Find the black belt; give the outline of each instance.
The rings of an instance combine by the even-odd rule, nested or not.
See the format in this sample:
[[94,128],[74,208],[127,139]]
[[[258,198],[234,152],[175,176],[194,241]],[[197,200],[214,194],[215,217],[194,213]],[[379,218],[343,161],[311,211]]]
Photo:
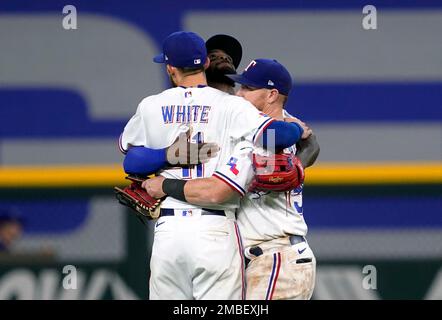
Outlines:
[[[303,242],[306,242],[305,238],[302,236],[297,235],[293,235],[289,237],[290,244],[293,245]],[[249,250],[250,253],[256,257],[257,257],[263,254],[263,250],[258,246],[254,246],[256,247],[251,247]]]
[[[203,209],[199,209],[202,210],[201,215],[211,215],[226,216],[224,211],[222,210],[218,210],[202,208]],[[160,209],[160,217],[167,216],[174,216],[175,214],[175,209]],[[176,209],[179,210],[185,211],[185,209]],[[193,209],[189,209],[190,212]]]

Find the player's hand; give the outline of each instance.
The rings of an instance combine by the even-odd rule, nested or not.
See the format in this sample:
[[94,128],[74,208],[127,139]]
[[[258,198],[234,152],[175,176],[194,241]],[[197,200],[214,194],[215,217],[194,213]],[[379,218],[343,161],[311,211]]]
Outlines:
[[304,122],[299,119],[294,117],[295,118],[284,118],[284,121],[287,122],[296,123],[300,125],[303,129],[304,131],[301,137],[301,139],[306,139],[312,135],[313,133],[312,129]]
[[167,195],[163,192],[162,187],[163,181],[166,179],[162,176],[157,176],[150,179],[145,180],[142,184],[142,186],[146,191],[148,193],[153,197],[157,199],[159,199]]
[[167,160],[171,165],[178,166],[184,166],[195,165],[208,162],[211,158],[216,157],[220,149],[217,143],[194,143],[190,142],[190,129],[185,133],[181,133],[177,138],[173,144],[167,148]]

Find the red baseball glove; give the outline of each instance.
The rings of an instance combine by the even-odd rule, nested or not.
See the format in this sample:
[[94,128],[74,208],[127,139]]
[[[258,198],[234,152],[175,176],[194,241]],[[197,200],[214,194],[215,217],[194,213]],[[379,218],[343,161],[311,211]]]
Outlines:
[[142,188],[141,184],[145,179],[129,175],[125,178],[133,182],[131,184],[123,189],[118,187],[114,187],[115,193],[118,200],[120,204],[124,205],[134,210],[138,218],[145,224],[145,220],[158,219],[160,212],[160,204],[163,199],[157,199],[148,194],[144,188]]
[[253,165],[255,173],[254,179],[249,187],[249,191],[266,191],[283,192],[295,189],[303,183],[304,179],[304,169],[299,159],[294,154],[288,153],[281,154],[273,154],[270,156],[262,156],[257,154],[253,154]]

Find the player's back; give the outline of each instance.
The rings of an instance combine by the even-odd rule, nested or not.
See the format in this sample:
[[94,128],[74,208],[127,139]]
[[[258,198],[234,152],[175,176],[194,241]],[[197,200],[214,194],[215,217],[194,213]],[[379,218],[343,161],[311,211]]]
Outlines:
[[169,146],[176,138],[179,133],[187,131],[190,128],[195,136],[197,132],[203,132],[208,135],[213,139],[215,132],[223,126],[226,120],[227,108],[221,108],[220,104],[222,104],[224,95],[221,91],[207,87],[189,88],[178,87],[166,90],[159,94],[145,98],[140,104],[140,112],[143,118],[146,140],[146,146],[153,148],[163,148]]
[[[269,122],[270,118],[260,114],[251,104],[242,98],[233,96],[216,89],[205,86],[201,86],[194,88],[178,87],[166,90],[159,94],[145,98],[140,104],[136,114],[129,122],[125,129],[122,142],[132,141],[132,145],[143,145],[155,149],[167,147],[172,144],[180,133],[186,132],[190,129],[190,142],[214,142],[219,145],[220,151],[217,156],[206,163],[190,168],[173,168],[162,171],[162,175],[172,178],[187,179],[210,177],[220,163],[226,162],[234,147],[241,139],[253,140],[259,133],[258,128],[262,129],[265,123]],[[168,197],[163,203],[161,207],[172,208],[190,208],[195,206]]]

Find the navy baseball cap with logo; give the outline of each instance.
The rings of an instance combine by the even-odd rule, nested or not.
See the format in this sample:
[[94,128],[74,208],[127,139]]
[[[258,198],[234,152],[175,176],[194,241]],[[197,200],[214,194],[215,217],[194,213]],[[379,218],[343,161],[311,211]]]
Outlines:
[[277,89],[280,94],[288,96],[292,86],[292,79],[290,74],[284,66],[274,59],[256,59],[251,61],[246,69],[239,75],[226,75],[227,77],[240,84],[256,88]]
[[203,66],[207,58],[207,52],[204,40],[200,36],[192,32],[178,31],[171,34],[163,41],[163,52],[153,58],[153,61],[157,63],[164,63],[176,67],[198,67]]

